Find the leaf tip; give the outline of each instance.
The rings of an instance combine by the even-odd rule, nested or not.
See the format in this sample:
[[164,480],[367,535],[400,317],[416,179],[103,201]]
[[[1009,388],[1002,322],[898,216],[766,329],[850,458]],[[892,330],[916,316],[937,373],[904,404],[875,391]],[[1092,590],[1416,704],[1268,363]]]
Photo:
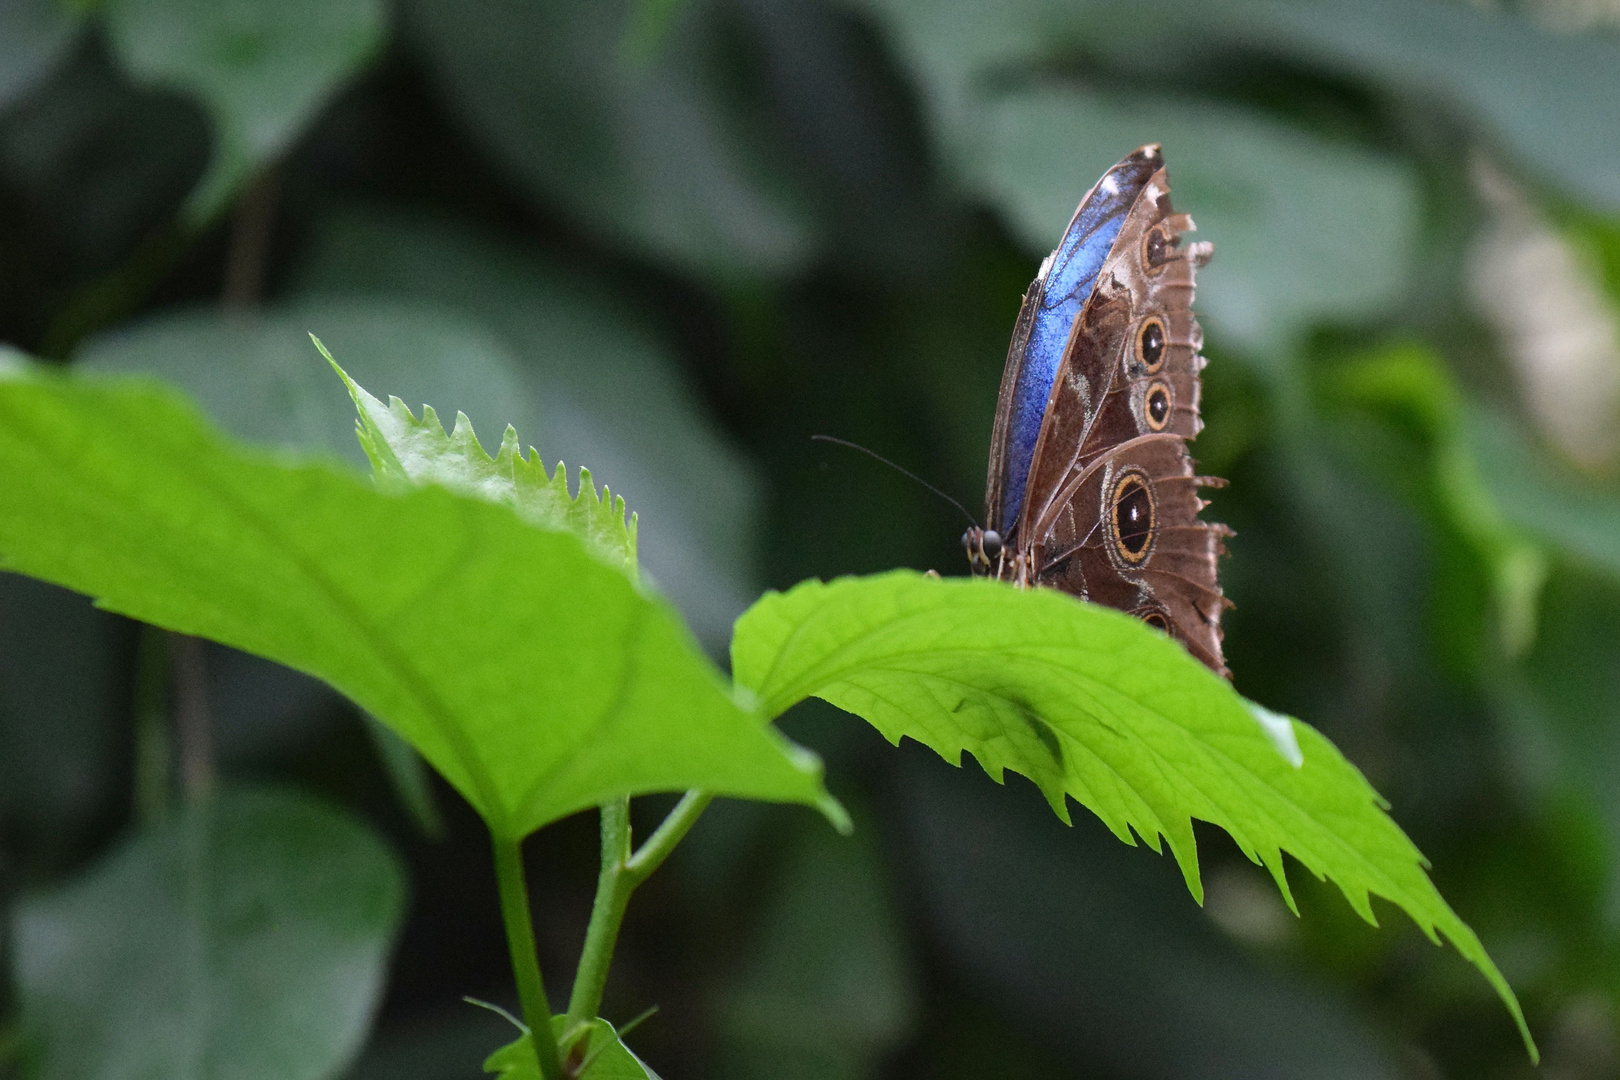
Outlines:
[[824,791],[817,799],[814,806],[835,829],[839,834],[846,837],[852,835],[854,830],[853,822],[847,810],[838,799]]

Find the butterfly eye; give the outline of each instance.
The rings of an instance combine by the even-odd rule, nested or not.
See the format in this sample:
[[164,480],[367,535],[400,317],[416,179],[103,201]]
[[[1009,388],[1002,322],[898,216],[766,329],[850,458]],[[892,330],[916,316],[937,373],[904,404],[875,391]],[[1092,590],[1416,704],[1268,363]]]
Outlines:
[[1157,432],[1165,429],[1170,419],[1172,402],[1169,388],[1164,382],[1156,381],[1148,388],[1143,404],[1146,422],[1150,429]]
[[1157,372],[1164,362],[1165,335],[1162,321],[1155,316],[1145,321],[1137,337],[1137,346],[1138,360],[1149,373]]
[[1141,473],[1133,471],[1121,476],[1114,486],[1111,517],[1112,531],[1117,552],[1127,563],[1138,564],[1145,560],[1154,529],[1154,500],[1146,479]]
[[1004,543],[998,532],[994,530],[987,530],[983,533],[982,544],[982,549],[986,558],[993,561],[1000,557]]

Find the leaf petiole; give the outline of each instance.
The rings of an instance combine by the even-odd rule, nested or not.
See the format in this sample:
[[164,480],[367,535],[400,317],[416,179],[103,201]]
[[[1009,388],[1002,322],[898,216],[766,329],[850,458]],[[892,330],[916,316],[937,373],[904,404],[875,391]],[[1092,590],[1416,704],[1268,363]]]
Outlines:
[[628,902],[635,889],[658,868],[697,821],[714,797],[712,792],[695,789],[687,792],[638,851],[633,852],[628,796],[601,806],[602,865],[590,923],[571,995],[566,1030],[572,1032],[591,1022],[598,1014],[612,958]]

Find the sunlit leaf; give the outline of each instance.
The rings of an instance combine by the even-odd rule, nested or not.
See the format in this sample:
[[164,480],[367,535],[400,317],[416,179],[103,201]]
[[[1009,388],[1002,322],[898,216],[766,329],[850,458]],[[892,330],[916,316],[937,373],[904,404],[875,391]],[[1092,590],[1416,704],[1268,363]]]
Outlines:
[[358,1051],[382,992],[387,954],[405,909],[404,875],[387,847],[350,816],[304,796],[264,789],[228,790],[128,839],[76,880],[23,903],[17,914],[15,941],[17,984],[28,1031],[40,1044],[40,1080],[107,1080],[135,1076],[187,1076],[202,1080],[319,1080],[337,1073]]
[[967,750],[998,781],[1009,768],[1033,779],[1059,817],[1069,820],[1069,797],[1093,812],[1123,841],[1134,844],[1133,831],[1157,851],[1163,836],[1196,898],[1203,896],[1191,819],[1219,824],[1251,859],[1265,865],[1292,904],[1281,854],[1285,849],[1314,874],[1331,878],[1362,917],[1372,922],[1371,894],[1399,905],[1435,941],[1442,934],[1487,976],[1531,1042],[1515,997],[1471,930],[1453,913],[1425,874],[1423,857],[1385,812],[1381,798],[1327,740],[1302,722],[1291,721],[1303,763],[1290,763],[1241,697],[1173,642],[1128,616],[1047,589],[1019,591],[991,581],[933,579],[902,571],[870,577],[804,583],[785,593],[769,593],[740,620],[732,649],[736,682],[757,693],[771,716],[812,695],[864,717],[893,743],[909,735],[956,764]]
[[344,382],[358,411],[357,434],[382,488],[396,492],[431,483],[513,509],[520,518],[540,527],[572,532],[598,555],[633,578],[636,573],[636,517],[627,515],[625,502],[604,488],[598,492],[587,470],[581,468],[576,493],[569,493],[565,466],[561,464],[549,474],[532,447],[525,456],[513,427],[507,427],[495,458],[484,451],[466,415],[458,414],[454,430],[447,435],[431,407],[425,407],[420,420],[395,396],[387,406],[356,383],[336,363],[317,338],[316,344]]
[[[949,1063],[968,1050],[981,1066],[960,1075],[1050,1077],[1096,1074],[1159,1080],[1249,1080],[1262,1076],[1295,1080],[1397,1080],[1389,1042],[1362,1002],[1298,964],[1257,962],[1252,950],[1272,954],[1281,940],[1237,949],[1223,928],[1246,901],[1248,924],[1293,940],[1327,927],[1320,904],[1297,921],[1258,868],[1224,860],[1208,867],[1207,897],[1201,910],[1178,894],[1175,868],[1120,845],[1102,829],[1065,829],[1021,789],[1015,799],[966,770],[943,769],[918,752],[907,756],[884,828],[897,833],[912,874],[907,892],[911,920],[928,927],[932,963],[968,973],[978,996],[1012,1023],[971,1033],[952,1015]],[[1042,1032],[1041,1050],[1060,1052],[1059,1062],[1016,1072],[1005,1063],[1030,1053],[1030,1031]],[[1364,932],[1355,924],[1356,938],[1402,950],[1416,943],[1407,935]],[[1296,889],[1314,894],[1330,888],[1296,876]],[[1458,982],[1471,983],[1463,963],[1443,964]]]
[[432,486],[391,495],[323,463],[295,464],[241,449],[219,436],[172,392],[148,384],[84,382],[27,374],[0,382],[0,556],[7,567],[93,595],[103,606],[165,627],[217,640],[323,678],[404,736],[475,806],[498,836],[519,837],[558,817],[622,794],[699,787],[747,797],[815,803],[823,797],[817,766],[734,702],[718,672],[701,656],[674,612],[568,533],[535,528],[504,507]]
[[[570,1061],[577,1059],[583,1067],[570,1075],[580,1080],[659,1080],[658,1076],[648,1068],[623,1044],[613,1026],[604,1019],[596,1019],[591,1023],[588,1035],[581,1037],[577,1035]],[[495,1051],[484,1062],[484,1071],[496,1074],[500,1080],[541,1080],[530,1034],[524,1035]],[[559,1016],[552,1019],[555,1032],[560,1039],[567,1033],[567,1017]]]
[[[671,346],[619,281],[589,273],[498,236],[442,219],[412,215],[348,212],[317,223],[292,286],[303,298],[292,308],[331,348],[360,382],[405,399],[468,412],[479,429],[492,434],[511,421],[551,461],[588,462],[640,515],[638,550],[642,567],[676,605],[712,654],[723,654],[734,619],[756,595],[762,491],[754,464],[718,429]],[[419,351],[410,332],[359,332],[358,312],[376,309],[379,323],[405,304],[414,305],[413,325],[436,311],[480,332],[465,344],[481,366],[442,366],[455,383],[437,391],[411,369]],[[482,397],[471,375],[487,376],[484,355],[501,346],[516,377],[500,373]],[[330,407],[329,384],[316,388]]]
[[191,221],[203,223],[233,196],[250,174],[282,155],[329,98],[381,46],[387,22],[381,0],[278,0],[272,3],[219,3],[208,0],[108,0],[102,7],[109,41],[118,59],[136,79],[196,95],[214,120],[215,160],[186,205]]

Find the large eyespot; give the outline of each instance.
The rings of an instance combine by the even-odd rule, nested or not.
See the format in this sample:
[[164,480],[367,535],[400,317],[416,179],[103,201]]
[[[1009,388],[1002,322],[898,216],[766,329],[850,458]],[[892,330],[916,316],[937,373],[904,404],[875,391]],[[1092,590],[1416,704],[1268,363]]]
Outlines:
[[1143,323],[1136,338],[1137,358],[1148,373],[1156,373],[1162,366],[1164,361],[1165,345],[1165,335],[1163,322],[1158,317],[1151,317]]
[[1144,474],[1133,470],[1120,476],[1114,483],[1110,516],[1114,544],[1118,555],[1128,563],[1139,564],[1146,558],[1155,529],[1155,505],[1149,482]]
[[1172,400],[1170,390],[1167,384],[1161,381],[1155,381],[1149,387],[1143,399],[1143,408],[1144,418],[1149,428],[1156,432],[1164,430],[1168,424],[1172,413]]

